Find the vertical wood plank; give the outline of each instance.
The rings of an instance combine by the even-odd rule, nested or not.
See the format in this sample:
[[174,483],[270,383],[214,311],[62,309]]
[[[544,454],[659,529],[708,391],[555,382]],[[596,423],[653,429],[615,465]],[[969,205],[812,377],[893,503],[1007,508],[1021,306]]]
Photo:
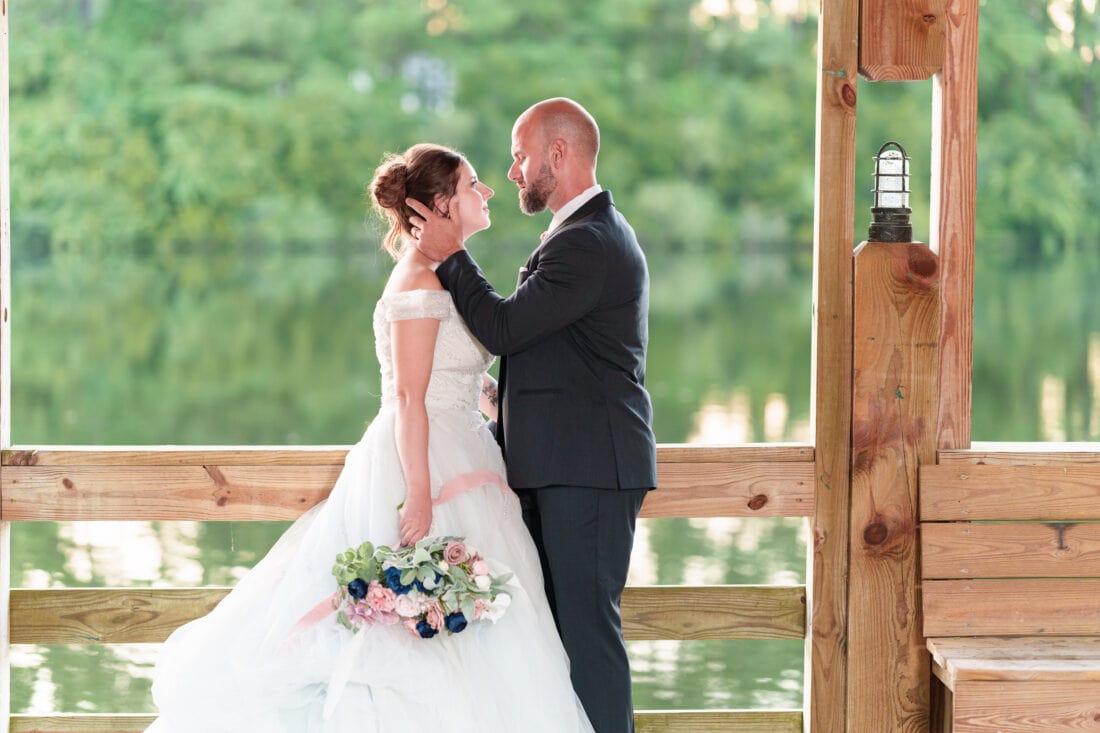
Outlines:
[[942,67],[944,59],[944,26],[943,13],[945,0],[862,0],[861,9],[860,54],[860,71],[868,79],[874,81],[913,81],[929,79]]
[[[9,153],[9,78],[8,55],[8,0],[0,0],[0,449],[11,445],[10,424],[10,178]],[[10,587],[10,525],[0,514],[0,716],[6,728],[10,715],[10,691],[9,618],[8,603]]]
[[850,731],[922,732],[928,730],[929,659],[921,631],[921,607],[919,595],[918,498],[918,464],[935,460],[936,377],[940,312],[937,257],[925,246],[913,243],[891,244],[872,242],[863,244],[855,254],[850,570],[849,591],[849,665],[848,710]]
[[931,681],[930,724],[929,729],[930,733],[952,733],[953,693],[942,681],[933,677]]
[[940,258],[942,315],[941,324],[939,420],[937,446],[944,449],[970,448],[971,432],[974,267],[977,148],[978,29],[978,0],[947,0],[945,11],[945,58],[942,71],[935,75],[933,86],[932,173],[930,214],[931,218],[930,245]]
[[842,733],[846,730],[847,650],[847,607],[849,480],[851,414],[851,254],[854,241],[854,179],[855,175],[859,0],[822,0],[819,27],[815,168],[814,255],[811,422],[815,436],[815,500],[809,592],[812,629],[807,642],[805,689],[806,726],[815,733]]

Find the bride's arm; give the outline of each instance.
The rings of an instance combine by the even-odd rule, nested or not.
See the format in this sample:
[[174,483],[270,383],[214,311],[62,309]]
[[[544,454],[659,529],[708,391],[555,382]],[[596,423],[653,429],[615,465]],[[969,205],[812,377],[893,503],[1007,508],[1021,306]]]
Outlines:
[[391,330],[397,404],[395,432],[396,444],[407,487],[407,494],[400,516],[401,543],[405,546],[412,545],[428,533],[432,518],[432,502],[428,460],[428,419],[425,403],[425,396],[432,369],[434,349],[440,322],[433,318],[392,321]]
[[487,373],[483,375],[483,382],[479,402],[479,407],[482,413],[491,421],[497,421],[499,401],[498,394],[498,386],[496,380]]

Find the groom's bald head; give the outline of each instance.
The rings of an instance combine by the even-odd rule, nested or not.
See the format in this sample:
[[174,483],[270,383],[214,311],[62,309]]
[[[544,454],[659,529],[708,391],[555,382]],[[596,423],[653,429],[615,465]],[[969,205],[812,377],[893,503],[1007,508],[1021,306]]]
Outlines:
[[598,127],[593,117],[579,103],[567,98],[559,97],[541,101],[524,111],[517,120],[514,129],[529,125],[537,131],[544,145],[548,146],[557,140],[564,141],[568,147],[576,156],[576,163],[585,165],[594,172],[600,144],[600,136]]

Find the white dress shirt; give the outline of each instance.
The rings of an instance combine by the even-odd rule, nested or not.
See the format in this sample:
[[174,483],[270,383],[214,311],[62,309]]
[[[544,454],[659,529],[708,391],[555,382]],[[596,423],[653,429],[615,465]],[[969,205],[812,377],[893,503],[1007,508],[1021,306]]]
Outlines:
[[548,227],[542,238],[544,239],[552,234],[564,221],[578,210],[592,198],[602,191],[602,187],[598,183],[586,189],[572,199],[555,212],[549,226]]

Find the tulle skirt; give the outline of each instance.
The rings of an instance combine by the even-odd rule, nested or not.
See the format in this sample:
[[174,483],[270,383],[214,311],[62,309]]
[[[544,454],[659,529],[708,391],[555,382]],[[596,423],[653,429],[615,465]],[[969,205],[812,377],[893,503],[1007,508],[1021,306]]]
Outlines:
[[385,407],[346,458],[345,466],[329,498],[305,513],[211,613],[176,630],[164,645],[154,674],[153,695],[160,717],[148,731],[159,733],[207,733],[249,730],[270,733],[400,733],[407,731],[572,733],[592,730],[572,689],[567,660],[546,601],[537,551],[522,521],[518,500],[503,482],[504,468],[499,451],[479,414],[462,411],[430,410],[429,468],[435,484],[432,534],[461,536],[489,560],[494,572],[514,572],[511,606],[499,621],[471,623],[463,633],[416,639],[402,625],[369,627],[354,635],[331,615],[303,629],[297,623],[336,589],[331,570],[337,554],[366,540],[395,547],[399,538],[397,506],[404,500],[405,490],[394,438],[394,413]]

